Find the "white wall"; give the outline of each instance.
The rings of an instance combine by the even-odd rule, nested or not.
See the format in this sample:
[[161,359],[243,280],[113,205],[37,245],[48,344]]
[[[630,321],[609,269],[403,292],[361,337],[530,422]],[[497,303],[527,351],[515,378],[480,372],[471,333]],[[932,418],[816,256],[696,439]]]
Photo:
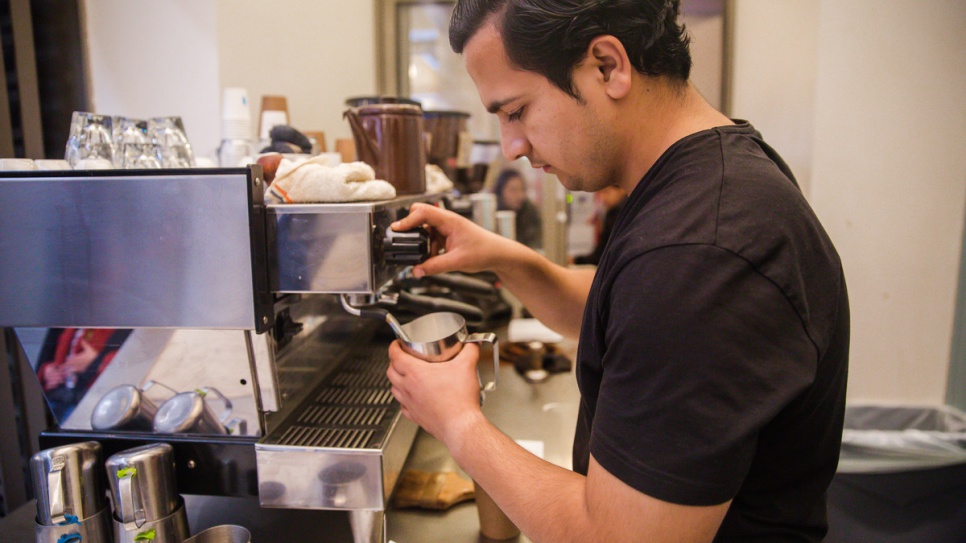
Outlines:
[[93,108],[97,113],[145,118],[174,115],[181,116],[188,136],[197,154],[206,155],[216,147],[220,139],[218,61],[216,38],[215,0],[86,0],[86,34]]
[[181,115],[197,155],[210,155],[221,140],[220,105],[222,87],[247,87],[252,106],[255,132],[261,95],[274,94],[287,96],[291,125],[303,130],[325,130],[330,150],[335,137],[351,137],[348,127],[341,115],[346,97],[373,94],[376,89],[374,1],[312,0],[272,0],[86,0],[86,27],[94,108],[96,112],[146,118],[163,115]]
[[750,120],[774,148],[778,149],[795,174],[800,185],[807,195],[812,175],[814,106],[817,63],[819,2],[812,0],[735,0],[733,85],[732,90],[732,117]]
[[751,119],[787,158],[800,177],[807,174],[807,194],[842,256],[850,290],[853,324],[849,395],[851,399],[943,403],[950,353],[954,304],[966,198],[966,54],[966,4],[960,0],[849,0],[785,0],[737,0],[736,20],[734,114]]
[[284,95],[287,99],[291,125],[301,130],[325,132],[330,151],[336,137],[352,137],[347,122],[342,119],[344,100],[349,97],[374,94],[376,90],[375,0],[272,0],[217,0],[217,39],[220,58],[219,73],[222,87],[246,87],[253,106],[253,118],[257,117],[262,95]]

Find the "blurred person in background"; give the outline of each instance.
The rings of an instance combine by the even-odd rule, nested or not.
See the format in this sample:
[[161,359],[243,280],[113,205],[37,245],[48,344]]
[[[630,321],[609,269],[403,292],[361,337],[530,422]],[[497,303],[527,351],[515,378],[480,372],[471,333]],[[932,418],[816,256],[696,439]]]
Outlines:
[[494,186],[494,192],[497,196],[497,210],[510,210],[516,212],[516,240],[532,248],[538,249],[542,247],[542,225],[539,209],[528,199],[525,181],[520,172],[513,169],[504,169],[499,175]]

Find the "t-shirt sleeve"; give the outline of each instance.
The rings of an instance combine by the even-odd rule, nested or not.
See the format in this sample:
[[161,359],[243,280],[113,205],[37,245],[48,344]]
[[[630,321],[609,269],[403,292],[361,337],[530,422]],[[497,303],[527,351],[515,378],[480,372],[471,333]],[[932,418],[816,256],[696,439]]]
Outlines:
[[735,497],[754,459],[758,433],[813,381],[818,355],[791,303],[776,285],[735,254],[710,245],[681,245],[652,250],[627,263],[614,280],[600,310],[606,323],[601,384],[590,440],[590,452],[601,466],[631,486],[658,499],[687,505],[713,505]]

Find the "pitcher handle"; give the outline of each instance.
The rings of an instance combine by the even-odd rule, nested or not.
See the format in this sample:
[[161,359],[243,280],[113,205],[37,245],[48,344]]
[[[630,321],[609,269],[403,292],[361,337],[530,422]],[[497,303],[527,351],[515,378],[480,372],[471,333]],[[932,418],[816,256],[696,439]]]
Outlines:
[[205,387],[200,390],[206,394],[211,393],[218,397],[224,405],[222,413],[219,417],[219,421],[223,424],[227,422],[232,412],[233,407],[231,401],[218,390],[212,387]]
[[482,392],[488,392],[496,389],[499,371],[499,367],[500,361],[498,340],[495,333],[475,333],[468,336],[463,343],[492,343],[494,371],[493,381],[483,385],[481,376],[478,367],[477,370]]
[[156,385],[161,387],[171,392],[171,398],[179,393],[170,387],[159,382],[152,380],[148,380],[144,386],[140,388],[141,392],[145,392],[151,388]]
[[343,117],[347,119],[349,123],[355,139],[358,143],[361,140],[368,148],[370,155],[378,165],[380,158],[377,145],[369,134],[365,130],[360,120],[357,108],[349,108],[343,113]]
[[49,515],[53,524],[59,524],[66,521],[66,514],[71,512],[66,510],[63,473],[66,462],[62,456],[57,456],[51,459],[51,468],[47,475],[47,492],[48,490],[47,502],[49,505]]
[[[144,508],[140,480],[137,476],[137,469],[132,467],[126,467],[118,470],[116,474],[118,481],[119,497],[118,502],[122,504],[121,519],[122,524],[129,525],[132,521],[138,529],[146,523],[146,512]],[[129,501],[130,507],[128,508],[122,507],[125,501]]]

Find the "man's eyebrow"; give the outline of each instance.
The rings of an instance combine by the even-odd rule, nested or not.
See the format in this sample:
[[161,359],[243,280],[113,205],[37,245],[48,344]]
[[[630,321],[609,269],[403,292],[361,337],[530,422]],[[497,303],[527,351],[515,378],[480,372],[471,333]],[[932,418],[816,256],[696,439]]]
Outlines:
[[520,97],[512,97],[507,99],[491,102],[487,107],[487,111],[492,114],[495,114],[506,105],[518,99]]

